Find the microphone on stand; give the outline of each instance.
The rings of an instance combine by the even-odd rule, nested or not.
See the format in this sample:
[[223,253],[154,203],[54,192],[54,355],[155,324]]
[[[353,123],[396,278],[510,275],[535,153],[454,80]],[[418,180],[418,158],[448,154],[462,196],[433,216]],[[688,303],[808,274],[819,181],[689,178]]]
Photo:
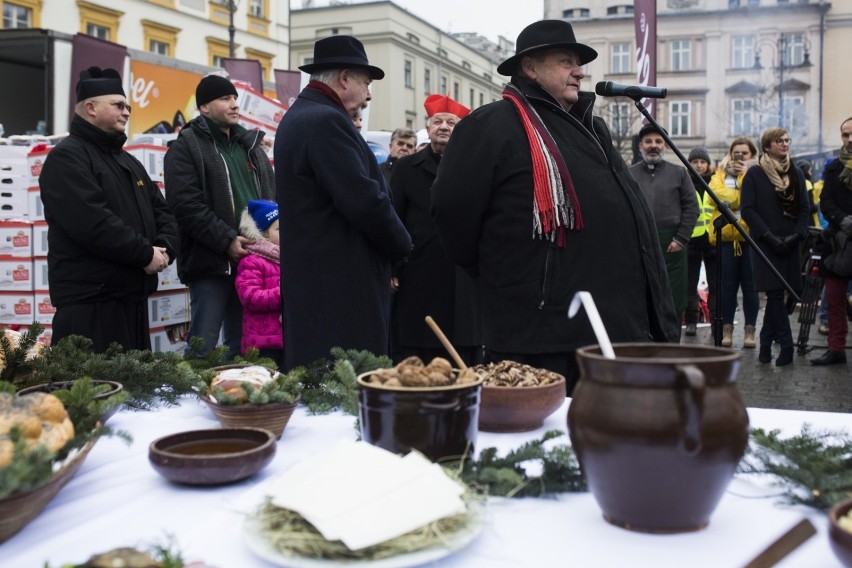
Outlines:
[[601,81],[596,84],[595,91],[597,95],[608,97],[617,96],[626,96],[634,99],[657,98],[666,98],[668,89],[655,87],[632,85],[625,85],[610,81]]

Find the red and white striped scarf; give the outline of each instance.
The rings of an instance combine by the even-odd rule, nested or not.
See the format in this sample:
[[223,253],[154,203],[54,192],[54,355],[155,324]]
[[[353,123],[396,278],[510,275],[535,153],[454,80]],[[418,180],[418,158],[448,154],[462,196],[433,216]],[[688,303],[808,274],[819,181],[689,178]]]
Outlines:
[[580,230],[584,227],[579,203],[570,174],[553,138],[536,111],[529,103],[525,96],[514,85],[508,84],[503,92],[503,98],[513,103],[521,121],[529,142],[533,168],[533,185],[534,191],[533,214],[533,238],[546,238],[552,242],[556,242],[559,248],[565,247],[565,230]]

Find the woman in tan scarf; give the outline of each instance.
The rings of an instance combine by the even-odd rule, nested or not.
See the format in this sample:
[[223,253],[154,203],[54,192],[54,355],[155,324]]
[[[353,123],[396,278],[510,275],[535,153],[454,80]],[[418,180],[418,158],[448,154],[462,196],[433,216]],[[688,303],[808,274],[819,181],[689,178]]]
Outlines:
[[[802,288],[800,244],[807,232],[809,205],[803,173],[792,164],[790,153],[791,141],[788,132],[781,128],[771,128],[763,133],[761,140],[761,155],[757,166],[750,168],[743,179],[741,197],[743,218],[749,226],[751,235],[784,279],[797,291]],[[766,305],[760,337],[759,362],[768,364],[772,359],[771,348],[774,341],[780,344],[781,350],[775,362],[778,367],[790,364],[793,358],[793,338],[789,319],[784,300],[784,286],[759,257],[751,257],[756,290],[766,292]]]

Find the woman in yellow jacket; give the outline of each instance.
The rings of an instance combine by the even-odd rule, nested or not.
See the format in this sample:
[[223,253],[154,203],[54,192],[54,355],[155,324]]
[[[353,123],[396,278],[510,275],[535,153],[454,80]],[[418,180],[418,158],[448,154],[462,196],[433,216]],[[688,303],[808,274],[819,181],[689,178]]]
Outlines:
[[[754,348],[756,344],[755,337],[755,326],[760,304],[759,296],[754,287],[750,247],[740,234],[732,225],[726,224],[721,230],[721,274],[717,275],[721,282],[722,347],[732,347],[732,341],[734,318],[738,304],[737,295],[741,288],[743,299],[743,311],[745,322],[743,348]],[[731,144],[727,155],[708,184],[722,201],[728,204],[735,216],[740,220],[740,190],[743,176],[750,166],[757,165],[757,147],[750,138],[742,136],[736,138]],[[713,213],[710,228],[710,242],[715,244],[717,240],[717,226],[725,222],[717,208]],[[741,223],[747,231],[745,223]]]

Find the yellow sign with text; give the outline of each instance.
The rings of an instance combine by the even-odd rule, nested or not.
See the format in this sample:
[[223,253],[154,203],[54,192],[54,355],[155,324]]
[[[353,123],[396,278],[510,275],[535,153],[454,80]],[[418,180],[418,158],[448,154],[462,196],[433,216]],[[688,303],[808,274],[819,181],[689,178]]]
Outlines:
[[133,108],[127,135],[132,142],[134,135],[145,133],[164,134],[174,132],[192,119],[196,113],[195,88],[204,75],[187,71],[139,61],[131,60],[130,69],[130,92],[128,97]]

